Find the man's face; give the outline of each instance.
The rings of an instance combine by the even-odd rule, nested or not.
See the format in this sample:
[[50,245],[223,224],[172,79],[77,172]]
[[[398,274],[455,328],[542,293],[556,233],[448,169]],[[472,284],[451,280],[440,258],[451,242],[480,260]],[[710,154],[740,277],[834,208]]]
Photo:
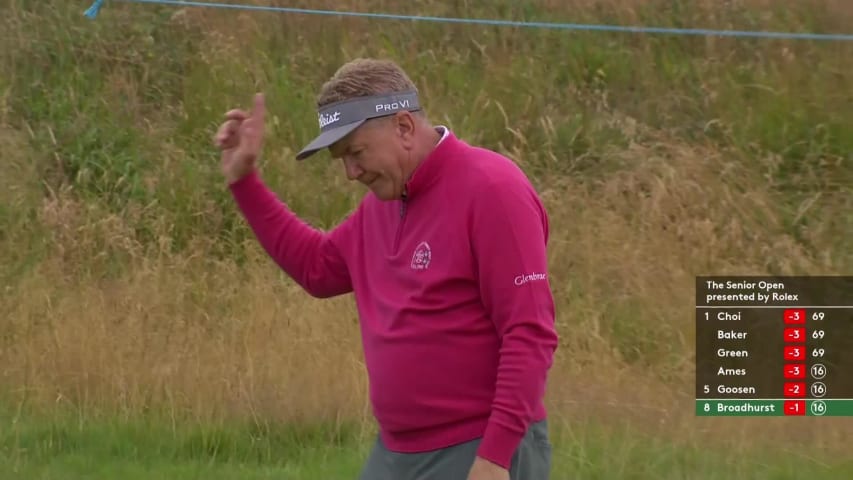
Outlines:
[[380,200],[391,200],[399,198],[403,190],[405,181],[403,168],[404,164],[403,159],[409,154],[406,145],[406,122],[404,114],[401,126],[401,116],[393,116],[374,119],[367,122],[329,148],[331,155],[342,160],[348,179],[358,181],[368,187]]

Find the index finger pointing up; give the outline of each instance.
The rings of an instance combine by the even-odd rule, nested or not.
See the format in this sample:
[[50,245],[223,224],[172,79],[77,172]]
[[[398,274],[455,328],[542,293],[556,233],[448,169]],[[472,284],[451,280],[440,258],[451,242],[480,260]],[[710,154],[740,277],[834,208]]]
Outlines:
[[252,111],[252,116],[256,118],[260,121],[264,121],[265,111],[265,101],[263,93],[257,93],[254,98],[254,103]]

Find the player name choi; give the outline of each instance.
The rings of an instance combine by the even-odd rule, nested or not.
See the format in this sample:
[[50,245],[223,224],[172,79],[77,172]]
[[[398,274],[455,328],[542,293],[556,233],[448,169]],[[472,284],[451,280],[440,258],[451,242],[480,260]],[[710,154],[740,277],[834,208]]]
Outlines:
[[718,312],[717,317],[718,321],[741,321],[741,312],[730,313],[728,312]]

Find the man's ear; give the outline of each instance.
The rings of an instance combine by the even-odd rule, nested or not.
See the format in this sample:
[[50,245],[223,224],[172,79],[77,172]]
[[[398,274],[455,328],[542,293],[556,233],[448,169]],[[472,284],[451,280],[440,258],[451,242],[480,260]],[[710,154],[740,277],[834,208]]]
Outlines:
[[408,150],[414,149],[415,142],[414,142],[417,124],[414,117],[411,112],[405,111],[400,111],[395,114],[394,119],[394,125],[396,132],[400,137],[403,143],[404,148]]

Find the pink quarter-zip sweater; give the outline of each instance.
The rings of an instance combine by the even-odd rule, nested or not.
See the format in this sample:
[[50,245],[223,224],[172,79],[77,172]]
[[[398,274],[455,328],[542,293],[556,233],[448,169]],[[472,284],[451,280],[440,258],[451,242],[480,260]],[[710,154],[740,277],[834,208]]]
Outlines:
[[423,452],[482,437],[477,455],[507,468],[529,424],[546,418],[543,402],[547,376],[558,341],[554,323],[555,307],[549,283],[546,250],[549,225],[545,209],[528,179],[514,163],[497,153],[469,145],[445,129],[444,138],[416,170],[407,185],[404,200],[382,201],[369,192],[354,212],[328,233],[305,224],[253,173],[230,185],[231,192],[256,237],[274,261],[312,296],[324,298],[353,292],[357,304],[373,409],[385,447],[396,452]]

